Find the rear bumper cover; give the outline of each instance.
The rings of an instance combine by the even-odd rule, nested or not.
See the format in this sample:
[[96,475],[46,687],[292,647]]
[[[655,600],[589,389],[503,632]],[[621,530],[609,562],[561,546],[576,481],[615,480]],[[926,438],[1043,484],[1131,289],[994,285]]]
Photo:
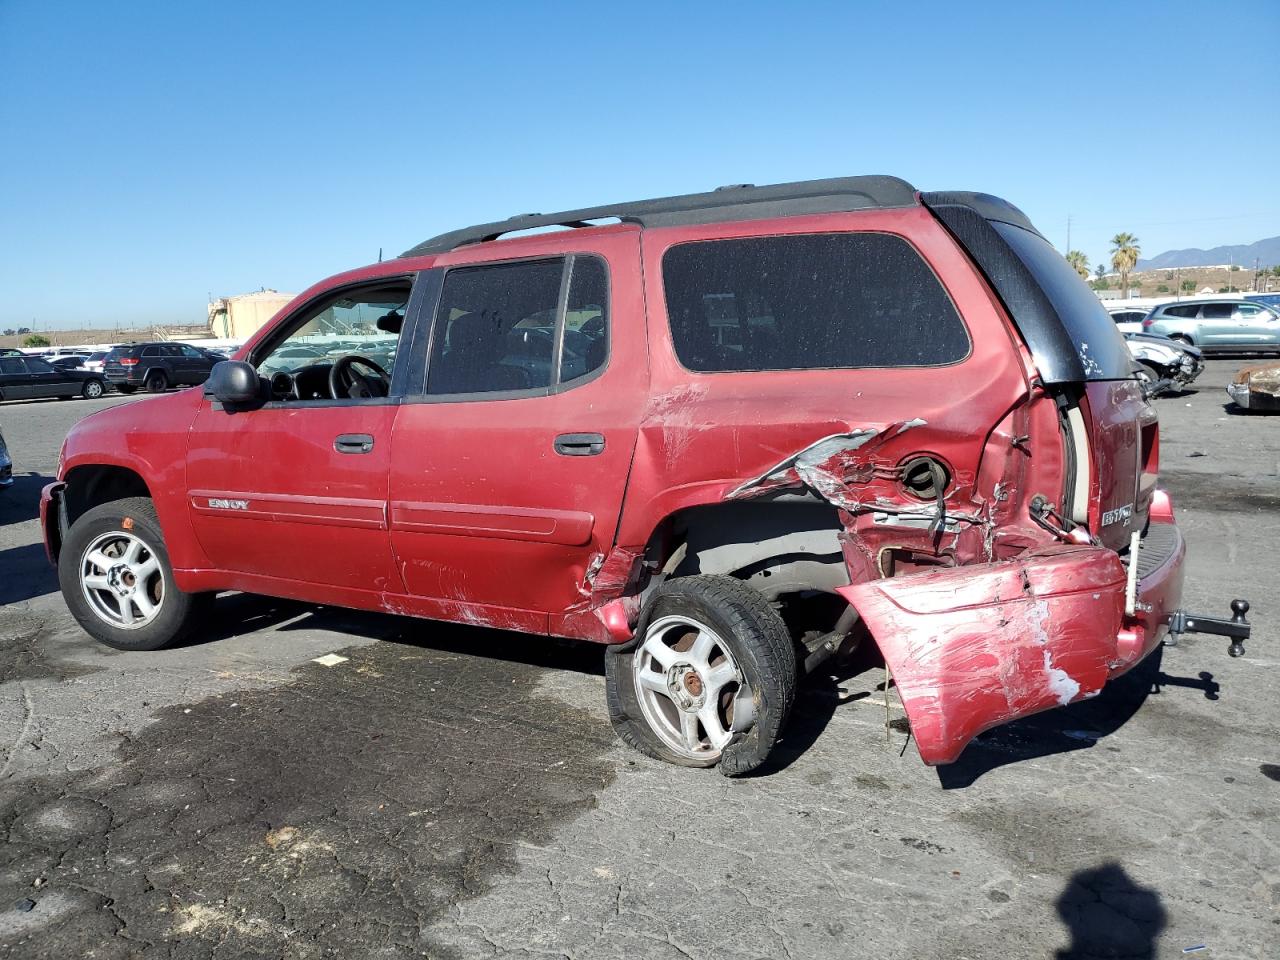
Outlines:
[[854,606],[874,636],[892,672],[922,759],[932,765],[954,762],[971,739],[983,731],[1019,718],[1097,695],[1108,680],[1131,669],[1160,643],[1181,600],[1185,546],[1166,496],[1158,492],[1146,541],[1151,549],[1132,561],[1140,564],[1135,614],[1125,615],[1127,570],[1116,552],[1097,546],[1056,545],[1009,561],[921,573],[840,588],[840,592]]

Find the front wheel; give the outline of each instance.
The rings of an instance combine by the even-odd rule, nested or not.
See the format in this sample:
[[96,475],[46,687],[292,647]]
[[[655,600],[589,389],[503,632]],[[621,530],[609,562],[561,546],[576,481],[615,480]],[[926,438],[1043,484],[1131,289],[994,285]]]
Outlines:
[[727,776],[747,773],[762,764],[781,735],[795,698],[797,661],[788,631],[779,615],[757,591],[733,577],[700,575],[668,581],[658,588],[642,610],[635,640],[606,654],[606,694],[610,718],[620,738],[647,755],[680,765],[718,768]]
[[60,551],[58,573],[62,593],[72,615],[88,633],[109,646],[130,651],[156,650],[185,638],[207,612],[211,594],[187,594],[175,586],[172,569],[152,501],[147,498],[129,498],[102,504],[85,512],[71,527]]
[[146,378],[144,384],[146,391],[150,393],[162,393],[168,388],[169,384],[167,375],[162,371],[157,370],[149,374]]

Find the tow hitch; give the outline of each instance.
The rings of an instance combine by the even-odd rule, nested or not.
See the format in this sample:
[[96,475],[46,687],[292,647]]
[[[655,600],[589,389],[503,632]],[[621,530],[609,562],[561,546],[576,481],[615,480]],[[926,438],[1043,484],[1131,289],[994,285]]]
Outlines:
[[1203,633],[1231,637],[1228,652],[1231,657],[1242,657],[1245,652],[1243,641],[1251,637],[1251,626],[1245,617],[1251,605],[1243,599],[1235,599],[1230,602],[1233,617],[1229,620],[1203,616],[1189,613],[1184,610],[1175,611],[1170,617],[1168,637],[1165,642],[1169,646],[1176,646],[1182,633]]

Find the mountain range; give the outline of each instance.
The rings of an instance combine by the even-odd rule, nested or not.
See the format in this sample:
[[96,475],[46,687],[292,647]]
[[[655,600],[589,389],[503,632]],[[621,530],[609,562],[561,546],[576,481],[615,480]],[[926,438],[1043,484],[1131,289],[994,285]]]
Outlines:
[[1233,264],[1246,269],[1252,269],[1256,258],[1260,266],[1266,267],[1280,264],[1280,235],[1244,245],[1231,245],[1215,247],[1207,250],[1195,248],[1167,251],[1149,259],[1138,259],[1134,271]]

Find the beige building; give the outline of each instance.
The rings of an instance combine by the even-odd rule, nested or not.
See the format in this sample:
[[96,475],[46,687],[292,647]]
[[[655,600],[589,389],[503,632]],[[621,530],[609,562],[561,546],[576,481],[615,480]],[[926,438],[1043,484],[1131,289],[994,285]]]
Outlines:
[[216,338],[245,340],[255,333],[296,295],[265,288],[257,292],[216,299],[208,305],[209,324],[211,335]]

